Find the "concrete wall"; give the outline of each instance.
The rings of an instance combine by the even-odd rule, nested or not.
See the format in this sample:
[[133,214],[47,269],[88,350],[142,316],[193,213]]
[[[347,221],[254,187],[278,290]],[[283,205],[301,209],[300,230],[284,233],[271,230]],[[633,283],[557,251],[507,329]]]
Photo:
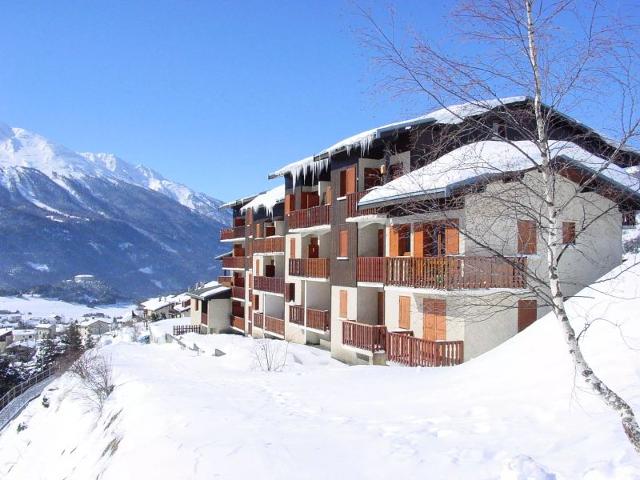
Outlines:
[[231,299],[216,299],[208,301],[208,315],[207,319],[210,333],[222,333],[230,328]]

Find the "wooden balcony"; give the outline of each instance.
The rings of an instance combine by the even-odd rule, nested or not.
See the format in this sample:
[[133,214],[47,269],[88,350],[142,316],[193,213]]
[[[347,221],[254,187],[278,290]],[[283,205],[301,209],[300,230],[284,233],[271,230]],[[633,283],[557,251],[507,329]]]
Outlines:
[[331,205],[321,205],[301,210],[294,211],[287,214],[288,228],[290,229],[303,228],[330,224],[330,219]]
[[231,256],[227,257],[222,257],[222,264],[223,268],[234,269],[244,269],[246,262],[246,257],[242,256],[243,257],[236,257]]
[[329,278],[329,258],[305,258],[303,259],[289,259],[289,275],[302,277],[323,278]]
[[245,288],[243,287],[237,286],[233,286],[232,289],[231,296],[234,298],[238,298],[244,300],[245,298]]
[[231,276],[219,276],[217,280],[219,284],[220,284],[227,287],[231,287],[233,282],[233,277]]
[[387,285],[421,288],[427,288],[449,290],[491,288],[524,288],[526,284],[524,273],[526,266],[526,260],[522,258],[515,258],[509,259],[513,264],[499,258],[484,256],[474,257],[427,257],[423,258],[407,257],[359,257],[357,267],[358,281],[367,282],[378,282]]
[[[330,312],[327,310],[323,310],[307,308],[307,319],[306,326],[309,328],[326,332],[330,331]],[[289,311],[290,315],[289,318],[290,322],[299,325],[304,326],[304,307],[300,305],[289,305]]]
[[284,237],[268,237],[266,238],[254,239],[253,244],[253,253],[284,253],[285,240]]
[[232,315],[237,317],[244,318],[244,307],[238,302],[233,302],[232,305]]
[[347,206],[347,217],[354,217],[366,215],[373,215],[379,213],[377,208],[372,208],[358,209],[358,202],[362,197],[368,193],[368,191],[362,191],[349,194],[346,196]]
[[253,317],[253,325],[258,328],[263,328],[264,326],[264,317],[263,313],[254,312]]
[[230,323],[232,327],[240,330],[245,331],[245,319],[234,315],[230,315]]
[[386,338],[386,349],[388,362],[389,361],[409,366],[423,366],[427,367],[450,366],[461,364],[464,360],[464,341],[430,341],[414,337],[410,334],[391,333],[387,333]]
[[253,289],[267,292],[280,294],[284,294],[284,277],[276,277],[256,276],[253,281],[254,281]]
[[284,336],[285,323],[283,319],[280,319],[275,317],[264,315],[264,323],[265,325],[264,330],[278,335]]
[[342,344],[369,351],[373,353],[385,350],[386,344],[386,327],[383,325],[372,325],[350,321],[342,321]]
[[243,238],[244,239],[246,234],[247,228],[246,226],[236,226],[238,227],[233,227],[222,229],[220,231],[220,240],[230,240],[234,239]]

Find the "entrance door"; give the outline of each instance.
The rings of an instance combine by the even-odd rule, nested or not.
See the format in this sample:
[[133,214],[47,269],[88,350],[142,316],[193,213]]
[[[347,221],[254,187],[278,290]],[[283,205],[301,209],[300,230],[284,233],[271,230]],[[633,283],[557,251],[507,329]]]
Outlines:
[[399,328],[409,330],[410,328],[410,312],[411,298],[407,296],[399,296]]
[[446,340],[446,300],[442,299],[423,299],[423,339],[433,341]]

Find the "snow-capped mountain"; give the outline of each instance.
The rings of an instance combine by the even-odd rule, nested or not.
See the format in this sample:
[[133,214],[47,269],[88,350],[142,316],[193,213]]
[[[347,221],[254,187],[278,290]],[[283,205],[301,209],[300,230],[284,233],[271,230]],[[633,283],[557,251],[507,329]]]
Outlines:
[[222,225],[228,223],[228,213],[219,210],[220,201],[175,182],[144,166],[131,164],[111,154],[101,153],[78,153],[32,132],[0,123],[0,272],[0,287],[25,287],[58,281],[80,273],[92,273],[105,280],[122,292],[133,295],[145,295],[173,288],[180,288],[195,281],[210,278],[214,272],[212,256],[220,252],[218,233]]

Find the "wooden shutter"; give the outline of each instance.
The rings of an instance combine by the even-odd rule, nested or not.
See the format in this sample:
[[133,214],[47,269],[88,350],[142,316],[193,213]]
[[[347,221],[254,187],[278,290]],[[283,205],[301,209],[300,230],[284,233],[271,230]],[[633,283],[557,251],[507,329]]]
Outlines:
[[518,220],[518,253],[523,254],[535,254],[537,251],[537,231],[535,222],[531,220]]
[[255,275],[257,276],[261,276],[262,274],[260,266],[260,259],[258,258],[256,258],[256,266]]
[[339,252],[338,256],[341,257],[348,257],[348,231],[346,230],[341,230],[339,233]]
[[446,340],[446,300],[442,299],[423,299],[423,339],[433,341],[442,341]]
[[563,222],[562,227],[562,236],[564,244],[574,244],[576,235],[576,226],[575,222]]
[[285,197],[285,214],[287,214],[295,210],[295,194],[293,193],[291,194],[287,194]]
[[357,192],[356,179],[356,170],[355,166],[346,169],[346,189],[345,194],[349,194]]
[[394,257],[399,256],[399,249],[398,232],[397,228],[392,226],[393,227],[389,227],[389,256]]
[[256,238],[261,238],[262,236],[262,229],[263,225],[262,223],[258,223],[256,224],[255,225],[255,234]]
[[295,237],[291,237],[289,243],[290,243],[289,248],[289,257],[292,258],[296,258],[296,241]]
[[254,293],[252,305],[254,310],[259,310],[260,307],[259,302],[259,295]]
[[448,221],[445,227],[445,255],[455,255],[459,254],[459,239],[458,220],[452,220]]
[[381,291],[377,292],[377,301],[378,313],[377,324],[380,325],[384,325],[385,321],[384,320],[385,316],[384,314],[385,304],[385,300],[384,291]]
[[423,225],[419,224],[415,224],[413,234],[413,257],[424,257],[424,232]]
[[410,328],[410,312],[411,298],[407,296],[399,296],[399,328],[409,330]]
[[331,205],[332,203],[332,188],[329,184],[329,186],[327,186],[325,193],[325,204],[327,205]]
[[537,300],[518,300],[518,333],[528,327],[536,321],[537,317]]
[[348,318],[347,317],[348,311],[348,295],[347,290],[340,290],[339,307],[339,316],[344,319]]

